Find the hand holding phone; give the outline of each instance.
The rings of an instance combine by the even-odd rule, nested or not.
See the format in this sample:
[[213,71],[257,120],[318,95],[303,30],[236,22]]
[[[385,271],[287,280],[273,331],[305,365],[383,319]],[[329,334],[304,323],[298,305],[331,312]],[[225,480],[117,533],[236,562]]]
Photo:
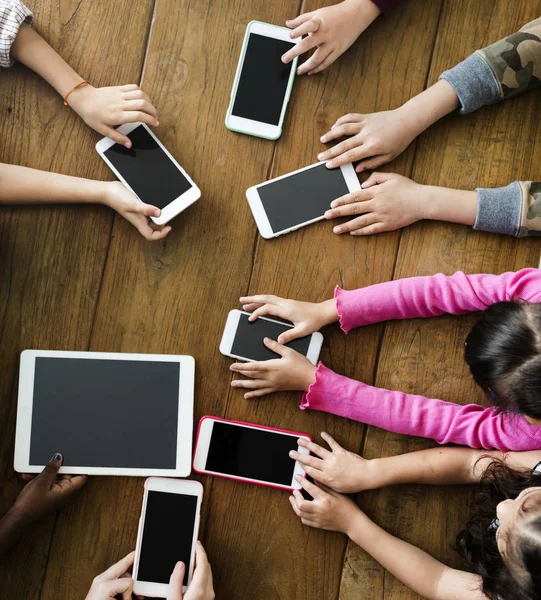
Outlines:
[[275,316],[292,322],[294,327],[286,330],[278,336],[277,341],[281,344],[285,344],[297,338],[310,335],[325,326],[338,321],[338,316],[335,299],[319,303],[304,302],[281,298],[273,295],[254,295],[239,298],[243,306],[243,310],[252,313],[248,319],[250,323],[266,315]]
[[231,382],[232,387],[251,390],[243,394],[246,399],[263,396],[278,391],[308,391],[311,384],[315,382],[316,367],[305,357],[296,351],[266,337],[264,341],[265,346],[281,357],[281,358],[257,362],[235,363],[229,369],[244,376],[249,379],[236,379]]
[[195,551],[195,560],[196,564],[192,580],[188,587],[186,594],[183,594],[183,582],[186,568],[183,562],[178,562],[171,576],[167,600],[214,600],[215,596],[212,572],[206,553],[201,543],[197,540]]

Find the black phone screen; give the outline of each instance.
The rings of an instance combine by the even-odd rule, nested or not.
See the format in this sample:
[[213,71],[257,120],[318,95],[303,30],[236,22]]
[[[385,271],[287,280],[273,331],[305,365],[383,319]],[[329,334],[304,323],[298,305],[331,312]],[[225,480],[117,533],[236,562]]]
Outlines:
[[242,477],[270,483],[285,485],[291,485],[295,466],[295,461],[289,457],[289,451],[298,449],[298,436],[265,430],[249,428],[225,422],[214,421],[213,429],[206,464],[206,470],[226,475]]
[[162,209],[190,189],[192,185],[155,140],[141,124],[126,136],[131,140],[133,146],[129,149],[119,144],[115,144],[104,152],[105,156],[142,201]]
[[182,561],[186,566],[184,581],[186,586],[190,567],[190,561],[197,506],[197,497],[193,495],[187,495],[150,490],[148,494],[143,530],[140,556],[137,579],[146,582],[168,584],[175,565],[178,561]]
[[[248,321],[248,315],[241,314],[231,349],[231,354],[250,360],[257,361],[262,361],[277,358],[280,356],[266,347],[263,340],[266,337],[277,341],[278,336],[291,327],[260,318],[253,322]],[[293,340],[285,345],[306,356],[310,345],[311,336],[307,336]]]
[[232,115],[273,125],[278,125],[293,63],[285,64],[281,61],[281,56],[295,45],[293,43],[257,34],[250,33],[232,111]]
[[320,217],[329,209],[332,201],[350,192],[340,168],[334,169],[328,169],[324,163],[317,166],[267,184],[262,185],[257,188],[262,204],[273,232],[276,233]]

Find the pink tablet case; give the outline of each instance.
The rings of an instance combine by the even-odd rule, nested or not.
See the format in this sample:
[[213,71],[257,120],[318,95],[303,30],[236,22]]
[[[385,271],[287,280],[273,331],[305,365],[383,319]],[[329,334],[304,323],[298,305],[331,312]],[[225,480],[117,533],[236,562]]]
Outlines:
[[199,470],[195,468],[195,455],[196,455],[202,421],[206,419],[211,419],[224,422],[250,426],[265,430],[281,433],[292,434],[301,437],[307,438],[312,442],[312,437],[304,433],[302,433],[266,426],[235,420],[221,418],[213,416],[205,415],[200,419],[197,430],[194,454],[193,463],[193,468],[195,472],[237,481],[284,490],[294,490],[289,486],[284,486],[277,484],[273,484],[265,482],[251,481],[234,476]]

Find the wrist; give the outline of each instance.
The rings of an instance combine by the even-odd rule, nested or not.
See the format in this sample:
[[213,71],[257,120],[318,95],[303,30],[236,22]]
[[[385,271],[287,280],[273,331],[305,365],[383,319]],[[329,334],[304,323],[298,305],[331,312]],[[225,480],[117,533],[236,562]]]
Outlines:
[[345,513],[344,523],[341,529],[343,533],[353,540],[355,533],[362,525],[362,521],[364,517],[364,514],[360,508],[352,501],[349,505],[349,510]]
[[[95,89],[90,83],[86,83],[75,89],[72,88],[83,81],[80,77],[79,81],[66,91],[66,94],[69,94],[66,102],[72,109],[80,115],[84,110],[87,102]],[[69,93],[70,89],[74,90]]]
[[304,377],[302,388],[303,392],[308,392],[312,384],[314,384],[316,380],[316,373],[317,367],[311,364],[307,368]]
[[362,26],[361,32],[374,20],[379,16],[382,12],[377,4],[371,0],[343,0],[343,4],[350,9],[352,18],[357,18],[360,26]]
[[333,298],[328,300],[324,301],[319,304],[320,311],[321,325],[322,327],[337,322],[339,319],[339,317],[337,309],[336,300]]

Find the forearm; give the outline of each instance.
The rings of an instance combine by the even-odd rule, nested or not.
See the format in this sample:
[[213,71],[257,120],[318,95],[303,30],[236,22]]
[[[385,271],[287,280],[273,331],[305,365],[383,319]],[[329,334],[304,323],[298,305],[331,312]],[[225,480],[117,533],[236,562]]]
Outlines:
[[75,72],[49,44],[34,30],[27,24],[23,24],[11,49],[12,57],[34,71],[44,79],[63,97],[75,86],[82,81],[82,77]]
[[427,197],[426,198],[424,218],[430,220],[439,220],[463,224],[473,226],[476,220],[478,208],[478,193],[475,191],[466,191],[434,186],[426,186]]
[[0,204],[27,204],[62,203],[104,203],[104,197],[106,182],[92,180],[42,171],[20,166],[5,164],[0,164]]
[[4,557],[9,551],[20,539],[28,527],[28,524],[17,516],[11,509],[0,521],[0,559]]

